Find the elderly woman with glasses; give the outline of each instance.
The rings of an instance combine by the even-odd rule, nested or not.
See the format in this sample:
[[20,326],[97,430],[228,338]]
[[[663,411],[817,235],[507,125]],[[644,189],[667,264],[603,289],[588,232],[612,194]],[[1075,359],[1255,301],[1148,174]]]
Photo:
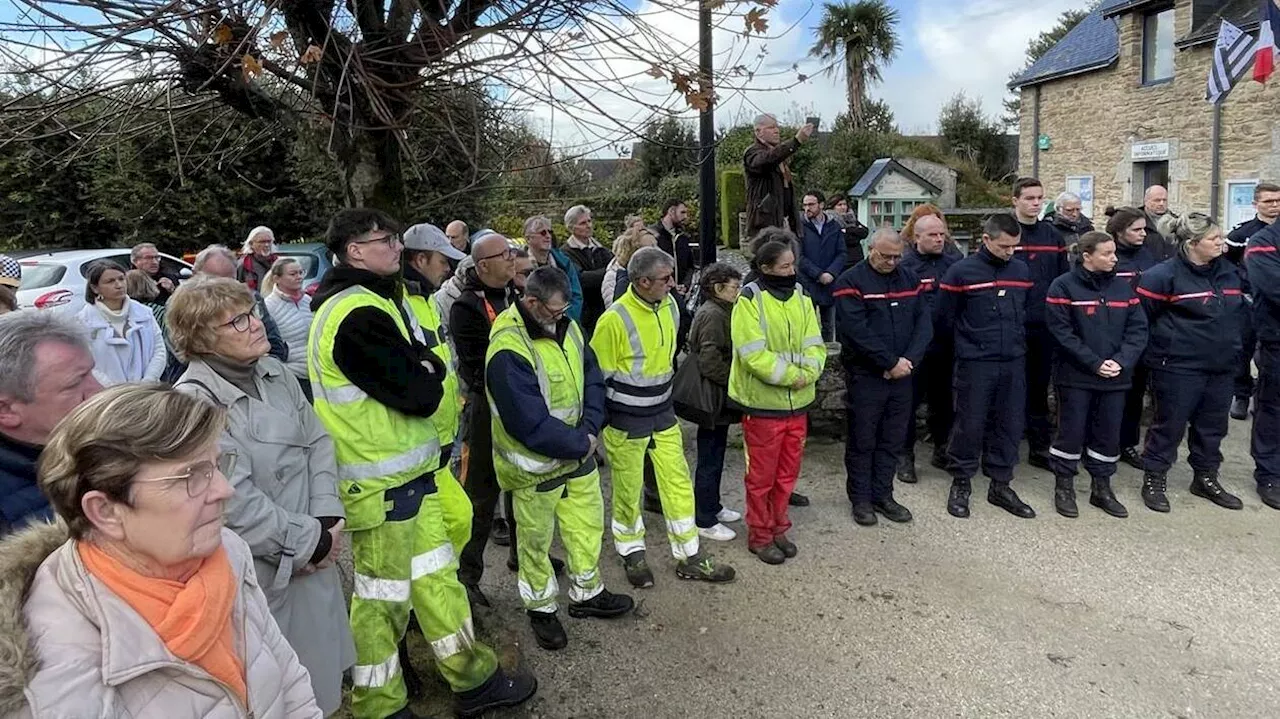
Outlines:
[[122,385],[102,392],[72,411],[57,427],[40,460],[40,484],[62,522],[31,527],[0,542],[0,627],[4,627],[0,680],[0,714],[46,717],[272,718],[321,717],[304,667],[272,618],[245,542],[222,523],[233,490],[227,479],[237,457],[219,448],[227,413],[220,407],[159,385]]
[[344,509],[338,497],[334,446],[289,368],[268,355],[269,345],[252,296],[245,286],[229,279],[207,278],[184,283],[168,301],[166,318],[175,352],[190,364],[174,386],[227,409],[227,422],[221,445],[240,458],[228,478],[235,491],[226,502],[226,524],[248,543],[259,580],[276,621],[308,670],[319,706],[328,715],[340,705],[342,674],[356,660],[341,582],[335,563],[341,549]]

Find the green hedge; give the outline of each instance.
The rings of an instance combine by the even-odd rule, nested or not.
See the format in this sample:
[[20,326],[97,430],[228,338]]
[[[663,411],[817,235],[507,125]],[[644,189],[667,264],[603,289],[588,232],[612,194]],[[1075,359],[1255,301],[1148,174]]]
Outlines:
[[745,211],[746,201],[745,175],[743,170],[739,168],[721,170],[720,179],[720,229],[721,245],[732,248],[739,248],[739,213]]

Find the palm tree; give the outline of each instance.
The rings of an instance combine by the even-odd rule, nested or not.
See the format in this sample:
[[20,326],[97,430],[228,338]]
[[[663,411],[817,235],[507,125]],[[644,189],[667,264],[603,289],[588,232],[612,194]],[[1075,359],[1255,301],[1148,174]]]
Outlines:
[[826,3],[820,25],[816,28],[817,40],[809,53],[823,62],[828,73],[836,73],[843,69],[845,75],[850,121],[854,129],[864,129],[866,125],[866,90],[869,84],[882,80],[881,71],[896,55],[900,47],[896,29],[899,13],[885,0],[859,0],[842,4]]

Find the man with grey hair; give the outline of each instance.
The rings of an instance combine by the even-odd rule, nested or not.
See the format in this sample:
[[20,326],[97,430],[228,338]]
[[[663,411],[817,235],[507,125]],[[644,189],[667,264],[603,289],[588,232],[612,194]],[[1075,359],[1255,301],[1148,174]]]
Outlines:
[[1080,236],[1095,229],[1091,219],[1082,213],[1082,202],[1079,196],[1070,192],[1063,192],[1057,196],[1054,201],[1052,211],[1044,218],[1052,223],[1064,240],[1065,245],[1069,248],[1077,242]]
[[651,587],[655,580],[646,560],[645,529],[640,509],[645,456],[653,463],[670,545],[677,562],[676,574],[681,578],[714,582],[732,581],[734,569],[717,563],[700,551],[691,475],[684,455],[681,431],[671,402],[680,309],[670,293],[676,282],[674,260],[657,246],[637,249],[628,262],[629,289],[601,316],[591,343],[604,379],[608,423],[600,436],[612,471],[612,530],[616,551],[622,557],[629,582],[637,588]]
[[7,534],[33,521],[52,520],[53,514],[37,483],[37,468],[40,454],[56,424],[86,399],[103,388],[93,376],[94,360],[83,329],[74,319],[51,312],[31,309],[0,315],[0,535]]
[[[238,267],[234,253],[224,245],[214,244],[206,247],[198,253],[193,264],[194,275],[236,279]],[[278,327],[268,310],[261,294],[252,289],[258,315],[263,324],[271,348],[269,355],[287,363],[289,350],[279,331]]]
[[745,151],[743,159],[747,191],[746,206],[748,235],[753,237],[764,227],[778,227],[797,232],[800,226],[789,160],[811,136],[816,128],[810,124],[804,125],[792,139],[782,142],[778,120],[773,115],[765,114],[757,117],[754,124],[754,143]]
[[579,275],[575,265],[564,252],[554,246],[552,222],[546,216],[534,216],[525,220],[523,227],[523,235],[535,267],[554,266],[566,273],[570,287],[570,307],[567,313],[570,318],[581,324],[584,300]]
[[158,304],[164,304],[179,284],[179,277],[163,272],[161,268],[161,256],[155,244],[148,242],[144,242],[133,246],[130,253],[130,260],[133,267],[144,272],[156,283],[160,290],[160,294],[154,301]]
[[1177,253],[1177,244],[1174,240],[1172,226],[1179,216],[1169,210],[1168,191],[1163,185],[1153,185],[1144,191],[1143,208],[1147,218],[1146,237],[1143,244],[1160,260],[1169,259]]
[[913,405],[912,375],[921,363],[934,333],[928,304],[920,294],[920,282],[915,273],[901,266],[906,245],[893,229],[880,229],[871,237],[869,257],[841,276],[835,286],[837,335],[842,347],[841,361],[846,373],[846,400],[849,417],[845,459],[847,489],[855,523],[865,526],[876,525],[878,513],[895,522],[911,521],[911,512],[893,499],[893,481]]
[[564,222],[570,233],[570,237],[563,248],[565,253],[575,266],[579,275],[583,302],[582,319],[581,324],[586,335],[590,337],[605,306],[601,288],[613,256],[612,252],[600,244],[593,236],[594,227],[591,209],[582,205],[576,205],[566,212]]

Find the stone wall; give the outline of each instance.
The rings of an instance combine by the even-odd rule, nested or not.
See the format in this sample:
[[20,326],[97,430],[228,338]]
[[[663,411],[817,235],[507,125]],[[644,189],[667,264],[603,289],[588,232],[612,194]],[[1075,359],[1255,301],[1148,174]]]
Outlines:
[[828,343],[827,348],[827,358],[825,368],[816,386],[817,396],[815,404],[809,413],[810,423],[809,432],[811,436],[843,439],[846,435],[845,430],[846,417],[845,396],[846,395],[844,374],[839,361],[840,347],[839,343]]
[[[1212,106],[1204,98],[1213,44],[1176,51],[1174,80],[1161,84],[1142,87],[1142,15],[1131,13],[1117,18],[1120,32],[1119,59],[1112,67],[1040,84],[1040,133],[1050,136],[1052,149],[1039,152],[1039,175],[1050,197],[1064,190],[1067,175],[1093,175],[1095,186],[1094,215],[1099,216],[1107,205],[1140,204],[1145,188],[1135,181],[1129,146],[1136,141],[1169,141],[1170,207],[1179,213],[1210,210]],[[1221,145],[1221,194],[1225,195],[1227,181],[1239,179],[1280,179],[1280,89],[1275,81],[1265,87],[1247,78],[1238,83],[1224,103]],[[1022,89],[1020,174],[1031,175],[1036,139],[1033,132],[1034,88]],[[1190,0],[1178,0],[1175,11],[1177,38],[1190,32]],[[1225,196],[1219,196],[1220,212],[1225,211]]]

